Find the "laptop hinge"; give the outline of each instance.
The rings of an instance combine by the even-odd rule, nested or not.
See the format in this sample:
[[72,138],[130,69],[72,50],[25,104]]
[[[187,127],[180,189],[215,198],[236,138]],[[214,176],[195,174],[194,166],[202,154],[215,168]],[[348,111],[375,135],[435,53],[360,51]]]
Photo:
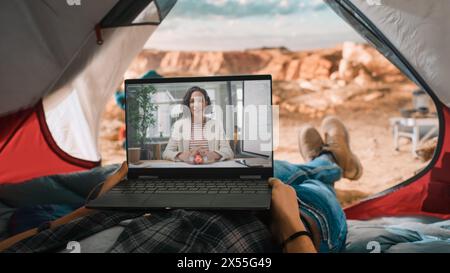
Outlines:
[[152,175],[154,176],[150,175],[141,175],[137,177],[140,177],[138,178],[149,179],[156,179],[160,177],[158,176],[156,176]]
[[241,175],[240,178],[243,179],[262,179],[262,176],[258,175]]
[[158,179],[159,177],[159,176],[143,175],[132,175],[128,174],[127,177],[127,179],[135,179],[139,178],[148,179]]

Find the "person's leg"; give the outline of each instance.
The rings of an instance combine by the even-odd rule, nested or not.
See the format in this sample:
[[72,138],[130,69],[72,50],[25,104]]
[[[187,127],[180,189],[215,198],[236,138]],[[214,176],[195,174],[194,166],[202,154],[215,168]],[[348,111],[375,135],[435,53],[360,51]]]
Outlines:
[[322,122],[321,126],[321,130],[324,136],[324,144],[323,150],[331,152],[333,154],[337,164],[342,168],[343,172],[343,177],[352,180],[357,180],[361,177],[363,172],[363,168],[361,163],[359,159],[352,151],[350,145],[350,138],[349,133],[346,127],[341,120],[334,116],[330,116],[325,118]]
[[318,131],[313,127],[308,125],[303,127],[299,130],[298,141],[300,154],[307,163],[303,164],[295,164],[285,161],[275,161],[274,167],[275,177],[288,184],[294,183],[299,184],[304,180],[311,179],[322,181],[322,182],[331,186],[342,177],[342,169],[337,165],[331,152],[324,152],[323,149],[325,145]]
[[17,208],[24,207],[28,207],[38,205],[58,204],[71,205],[81,205],[85,203],[90,192],[101,183],[105,181],[107,177],[116,171],[120,166],[116,164],[102,167],[98,167],[91,170],[43,177],[37,178],[18,184],[4,185],[0,185],[0,201],[6,205]]
[[276,160],[274,163],[274,176],[287,184],[296,185],[300,184],[306,180],[318,180],[325,184],[332,186],[342,177],[342,169],[334,162],[332,154],[328,153],[323,153],[311,161],[304,164],[295,164],[285,161]]
[[0,202],[0,241],[7,238],[9,236],[8,231],[9,220],[16,210],[16,208],[12,208]]
[[351,179],[356,179],[360,177],[362,173],[362,168],[357,157],[350,150],[349,143],[348,132],[341,122],[335,118],[327,118],[322,125],[323,132],[327,137],[324,142],[317,130],[310,126],[300,131],[299,139],[300,153],[307,160],[312,160],[305,164],[294,164],[284,161],[275,161],[275,176],[284,182],[291,185],[296,191],[302,215],[306,215],[313,219],[319,228],[321,240],[319,251],[324,252],[337,252],[344,249],[347,232],[347,227],[345,215],[336,197],[334,189],[334,182],[338,181],[342,176]]
[[[357,156],[351,151],[349,134],[344,124],[337,118],[333,116],[329,116],[323,120],[321,127],[325,140],[323,140],[318,131],[313,127],[308,125],[300,129],[299,134],[299,149],[300,153],[307,163],[303,164],[294,164],[284,161],[278,161],[275,165],[275,176],[281,180],[290,183],[293,179],[301,181],[303,179],[297,179],[296,176],[305,179],[316,179],[331,185],[342,177],[352,180],[356,180],[360,178],[363,172],[363,168]],[[338,178],[336,173],[339,168],[341,174]]]
[[291,185],[296,191],[298,198],[301,214],[309,216],[309,218],[314,220],[319,230],[320,236],[319,252],[337,252],[341,251],[345,244],[345,240],[347,232],[347,228],[345,215],[336,197],[334,189],[334,182],[338,181],[342,175],[342,170],[334,161],[333,156],[329,153],[324,153],[309,162],[305,164],[293,164],[286,161],[275,161],[275,176],[285,183]]

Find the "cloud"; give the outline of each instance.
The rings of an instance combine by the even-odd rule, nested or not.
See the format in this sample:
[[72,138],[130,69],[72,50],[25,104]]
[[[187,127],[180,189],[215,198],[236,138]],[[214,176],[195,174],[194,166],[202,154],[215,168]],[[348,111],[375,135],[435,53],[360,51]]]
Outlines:
[[327,8],[325,4],[322,0],[179,0],[173,10],[171,15],[176,17],[201,18],[212,16],[219,16],[239,18],[253,16],[262,16],[285,15],[300,13],[304,13],[313,11],[322,10]]
[[284,46],[294,50],[318,48],[331,46],[349,40],[358,40],[356,33],[338,16],[320,0],[179,0],[176,5],[151,37],[146,47],[169,50],[237,50],[267,46]]

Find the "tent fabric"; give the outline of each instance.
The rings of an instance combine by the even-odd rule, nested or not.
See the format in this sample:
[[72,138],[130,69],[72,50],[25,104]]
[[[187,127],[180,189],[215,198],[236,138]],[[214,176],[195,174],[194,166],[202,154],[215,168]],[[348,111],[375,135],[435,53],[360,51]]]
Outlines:
[[[69,6],[66,1],[56,0],[36,1],[17,0],[13,1],[0,1],[0,36],[3,40],[0,44],[0,54],[2,58],[0,65],[0,116],[33,106],[47,94],[54,90],[53,86],[61,79],[69,79],[73,77],[76,71],[82,70],[82,64],[76,68],[71,65],[74,60],[78,60],[79,64],[85,63],[80,59],[79,53],[80,49],[91,48],[90,53],[83,56],[84,61],[94,52],[100,48],[89,42],[89,38],[93,35],[95,26],[108,12],[116,4],[117,0],[85,1],[79,6]],[[70,66],[72,73],[67,73]]]
[[[101,29],[103,44],[98,45],[96,26],[117,4],[127,2],[130,6],[138,2],[127,0],[83,1],[80,6],[69,6],[66,1],[53,0],[41,1],[0,1],[0,34],[2,38],[0,45],[0,54],[2,58],[0,65],[0,170],[0,184],[9,183],[20,183],[28,179],[54,174],[73,172],[92,168],[100,164],[100,155],[97,142],[101,115],[108,100],[123,80],[123,75],[135,56],[136,57],[158,25],[139,25],[133,26]],[[165,10],[149,9],[162,20],[176,1],[167,0],[157,2]]]
[[450,31],[449,17],[445,15],[450,11],[450,2],[435,0],[431,1],[403,0],[364,1],[360,0],[327,0],[327,3],[357,31],[401,70],[421,87],[439,100],[437,107],[444,121],[440,126],[443,133],[440,137],[442,146],[438,146],[437,154],[439,157],[427,171],[414,181],[405,182],[382,193],[345,210],[347,218],[365,220],[377,217],[396,216],[423,215],[449,219],[450,215],[450,135],[448,131],[450,124],[450,109],[444,105],[450,106],[450,92],[446,89],[448,79],[447,75],[450,70],[450,61],[446,51],[450,43],[450,39],[445,38]]
[[162,21],[169,13],[175,4],[177,0],[155,0],[156,6],[158,7],[160,19]]
[[41,101],[35,107],[22,111],[16,113],[9,116],[0,118],[0,124],[8,124],[11,129],[4,133],[2,131],[0,142],[0,184],[16,184],[33,178],[61,173],[66,173],[80,171],[93,168],[99,166],[100,162],[81,160],[72,156],[61,150],[52,137],[45,120],[45,117]]
[[[45,96],[61,88],[68,82],[76,78],[97,52],[102,51],[103,47],[97,44],[95,28],[109,13],[117,5],[127,2],[129,6],[138,5],[140,1],[121,0],[81,1],[81,5],[69,5],[67,1],[59,0],[32,1],[26,0],[16,0],[14,1],[0,1],[0,36],[3,40],[0,44],[0,54],[2,58],[0,65],[0,116],[30,107],[34,105]],[[154,11],[162,21],[176,2],[175,0],[156,1],[158,9]],[[108,36],[106,29],[101,33]],[[148,4],[153,1],[147,0]]]
[[[366,220],[379,217],[394,216],[405,216],[418,215],[435,217],[443,219],[450,219],[450,131],[446,129],[443,137],[444,140],[437,163],[426,174],[410,184],[388,194],[362,202],[344,210],[348,219],[353,219]],[[450,129],[450,108],[443,108],[445,123],[440,125]]]
[[[156,26],[147,25],[113,29],[106,29],[103,36],[105,43],[100,46],[102,50],[98,51],[84,69],[74,80],[70,81],[59,90],[44,98],[44,106],[47,122],[54,139],[63,150],[76,157],[87,160],[96,161],[100,160],[100,155],[97,144],[101,115],[108,100],[123,80],[123,75],[135,56],[140,52],[150,36],[156,28]],[[89,43],[96,44],[94,34]]]
[[450,107],[450,92],[447,90],[450,85],[450,79],[448,75],[450,72],[450,54],[448,54],[448,48],[450,48],[450,11],[450,1],[434,0],[385,0],[379,1],[379,5],[374,1],[352,0],[340,2],[350,2],[368,18],[406,59],[409,63],[421,76],[439,98],[441,102]]

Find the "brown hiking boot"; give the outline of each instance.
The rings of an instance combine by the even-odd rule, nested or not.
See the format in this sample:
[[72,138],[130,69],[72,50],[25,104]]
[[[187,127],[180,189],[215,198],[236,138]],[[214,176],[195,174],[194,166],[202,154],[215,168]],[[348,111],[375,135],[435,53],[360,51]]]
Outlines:
[[363,168],[357,156],[352,153],[350,146],[349,134],[345,126],[336,116],[330,116],[325,118],[322,122],[321,129],[324,135],[324,139],[325,145],[323,150],[331,152],[334,156],[337,162],[336,162],[343,170],[343,177],[352,180],[357,180],[361,177],[363,172]]
[[301,155],[306,162],[310,161],[319,155],[322,150],[324,143],[320,134],[315,128],[310,125],[307,125],[300,128],[298,135],[298,140],[299,150]]

